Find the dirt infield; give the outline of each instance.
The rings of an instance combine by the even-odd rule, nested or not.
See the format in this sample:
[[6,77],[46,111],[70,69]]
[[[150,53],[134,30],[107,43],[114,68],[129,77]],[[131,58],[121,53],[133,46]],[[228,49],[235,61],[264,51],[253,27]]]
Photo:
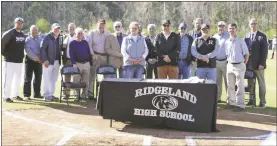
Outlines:
[[2,111],[2,144],[5,145],[148,145],[149,143],[152,145],[257,145],[272,131],[276,132],[276,116],[272,113],[264,113],[244,112],[238,113],[222,108],[218,109],[217,129],[221,132],[207,133],[200,133],[186,132],[169,129],[156,129],[148,127],[142,127],[130,124],[130,125],[120,122],[114,122],[113,128],[109,128],[109,120],[103,120],[101,116],[98,115],[98,111],[94,109],[96,103],[90,100],[89,102],[80,106],[73,106],[64,104],[57,106],[50,104],[46,104],[40,108],[9,110]]

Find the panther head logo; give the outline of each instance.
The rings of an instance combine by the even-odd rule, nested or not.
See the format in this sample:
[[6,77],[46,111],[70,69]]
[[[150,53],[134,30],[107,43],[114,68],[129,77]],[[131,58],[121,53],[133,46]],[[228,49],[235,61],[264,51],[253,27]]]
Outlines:
[[172,110],[176,108],[177,108],[178,104],[177,98],[176,100],[175,98],[168,95],[157,95],[159,96],[155,96],[152,100],[152,103],[154,107],[160,110]]

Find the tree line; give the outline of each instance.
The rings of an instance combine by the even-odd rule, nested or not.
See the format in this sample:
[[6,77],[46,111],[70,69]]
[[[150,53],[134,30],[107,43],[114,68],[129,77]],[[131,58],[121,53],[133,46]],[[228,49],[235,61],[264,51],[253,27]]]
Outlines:
[[276,18],[276,9],[277,5],[276,2],[77,2],[79,1],[71,2],[33,2],[29,1],[25,2],[10,2],[2,2],[1,6],[2,12],[2,22],[1,26],[2,32],[12,27],[14,18],[19,16],[25,19],[24,30],[27,32],[31,24],[39,24],[41,30],[45,31],[50,28],[50,24],[57,22],[61,25],[63,30],[66,30],[67,24],[71,22],[76,23],[76,25],[87,29],[92,29],[99,18],[109,19],[112,22],[119,20],[122,21],[126,31],[131,21],[138,21],[145,29],[150,22],[160,26],[162,19],[171,19],[174,32],[177,28],[179,23],[184,22],[188,23],[189,29],[193,29],[193,19],[198,17],[203,18],[204,22],[212,25],[212,32],[216,32],[216,23],[222,19],[228,23],[234,22],[238,24],[239,30],[239,34],[242,35],[249,31],[248,21],[252,18],[256,18],[259,23],[259,28],[268,35],[271,39],[276,32],[277,23]]

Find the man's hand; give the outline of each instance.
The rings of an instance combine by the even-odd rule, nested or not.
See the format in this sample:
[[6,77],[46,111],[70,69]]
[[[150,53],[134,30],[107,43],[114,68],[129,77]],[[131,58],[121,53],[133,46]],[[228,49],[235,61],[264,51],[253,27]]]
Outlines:
[[198,59],[208,63],[209,62],[209,58],[200,58]]
[[40,59],[41,58],[37,57],[35,58],[35,62],[40,63]]
[[152,60],[153,63],[156,63],[157,61],[156,57],[155,59],[154,57]]
[[49,62],[48,61],[44,61],[44,65],[47,69],[49,65]]
[[93,55],[92,56],[93,60],[97,60],[101,57],[99,55],[95,54]]
[[136,59],[128,58],[128,61],[132,63],[133,65],[135,63]]
[[73,64],[73,66],[75,69],[78,68],[76,64]]
[[163,61],[164,59],[164,61],[169,63],[170,61],[171,63],[171,59],[167,56],[169,55],[164,55]]
[[264,68],[264,66],[260,65],[259,64],[258,70],[263,70]]

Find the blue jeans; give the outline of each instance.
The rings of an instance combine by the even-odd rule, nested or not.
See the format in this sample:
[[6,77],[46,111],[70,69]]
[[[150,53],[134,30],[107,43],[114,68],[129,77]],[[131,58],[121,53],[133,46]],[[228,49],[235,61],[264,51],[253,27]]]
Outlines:
[[179,72],[178,79],[188,79],[190,76],[190,65],[187,60],[183,60],[185,61],[179,61],[178,64]]
[[124,78],[133,78],[142,79],[143,77],[144,70],[144,66],[136,64],[137,65],[132,65],[124,66],[123,68],[124,72],[123,70],[124,74]]
[[205,79],[207,78],[208,80],[212,80],[216,82],[216,68],[200,68],[198,67],[196,71],[196,76],[197,76],[201,79]]

